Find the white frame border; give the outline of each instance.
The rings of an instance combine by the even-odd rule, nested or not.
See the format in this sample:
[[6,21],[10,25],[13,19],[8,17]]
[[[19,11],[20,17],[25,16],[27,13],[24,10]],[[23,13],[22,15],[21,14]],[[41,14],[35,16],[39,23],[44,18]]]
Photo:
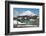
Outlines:
[[[14,4],[10,4],[10,32],[17,32],[28,31],[38,31],[42,30],[42,6],[32,5],[24,5]],[[40,18],[39,25],[40,23],[39,27],[35,27],[25,28],[13,28],[13,8],[39,8],[40,10],[40,14],[39,12],[40,16],[39,15]]]

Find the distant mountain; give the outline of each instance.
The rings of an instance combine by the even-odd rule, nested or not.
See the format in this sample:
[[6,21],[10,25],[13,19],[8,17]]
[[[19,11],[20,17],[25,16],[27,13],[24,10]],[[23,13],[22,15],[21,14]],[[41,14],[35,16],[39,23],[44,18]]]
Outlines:
[[24,15],[31,16],[35,16],[37,14],[32,13],[32,12],[28,10],[24,12],[19,15],[20,16],[26,16]]
[[34,16],[38,16],[39,15],[35,14],[32,12],[28,10],[19,14],[17,15],[19,16],[13,16],[17,18],[18,17],[26,16],[30,17]]

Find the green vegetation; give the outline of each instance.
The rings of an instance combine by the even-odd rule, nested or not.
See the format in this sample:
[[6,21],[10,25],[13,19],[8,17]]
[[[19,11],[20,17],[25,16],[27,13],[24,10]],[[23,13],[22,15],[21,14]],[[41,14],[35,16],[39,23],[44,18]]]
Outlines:
[[32,24],[32,20],[31,22],[30,19],[18,19],[16,20],[22,23],[26,23],[28,26],[28,24]]
[[[39,19],[36,18],[39,16],[34,16],[30,17],[29,18],[27,17],[26,19],[22,17],[16,18],[13,19],[19,21],[16,23],[19,24],[18,22],[25,23],[27,25],[38,25],[39,23]],[[32,19],[34,20],[29,20]]]

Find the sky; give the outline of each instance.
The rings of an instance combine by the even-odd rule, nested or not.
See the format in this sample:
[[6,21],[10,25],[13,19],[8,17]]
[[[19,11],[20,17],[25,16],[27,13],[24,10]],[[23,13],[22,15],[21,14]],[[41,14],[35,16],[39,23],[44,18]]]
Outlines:
[[18,15],[26,12],[24,11],[28,11],[26,10],[30,11],[35,14],[39,15],[39,9],[37,8],[13,8],[13,16],[20,16]]

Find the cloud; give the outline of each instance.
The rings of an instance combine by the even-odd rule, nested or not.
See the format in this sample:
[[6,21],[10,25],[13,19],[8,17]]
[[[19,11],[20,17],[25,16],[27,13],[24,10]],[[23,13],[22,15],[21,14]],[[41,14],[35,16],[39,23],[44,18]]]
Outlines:
[[32,12],[28,10],[24,12],[18,15],[21,16],[26,16],[24,15],[33,16],[37,14],[32,13]]

